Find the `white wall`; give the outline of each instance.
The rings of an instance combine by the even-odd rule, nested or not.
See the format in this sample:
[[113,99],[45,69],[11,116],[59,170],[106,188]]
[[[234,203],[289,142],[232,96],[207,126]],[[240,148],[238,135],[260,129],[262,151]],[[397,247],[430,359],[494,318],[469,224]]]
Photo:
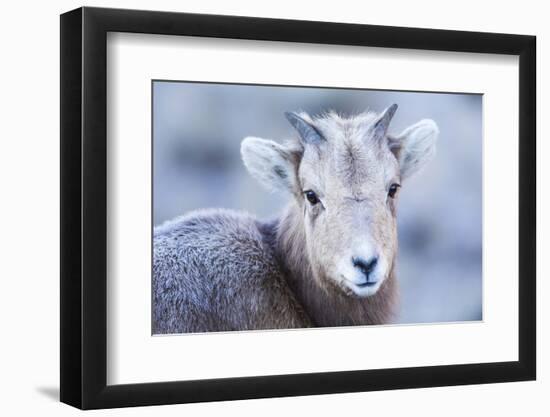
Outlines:
[[[42,415],[74,415],[76,410],[58,403],[58,351],[59,193],[59,141],[59,13],[81,6],[80,2],[65,0],[55,2],[4,2],[0,27],[2,86],[0,90],[1,121],[0,170],[2,197],[0,220],[1,224],[0,311],[2,334],[0,369],[1,408],[4,415],[21,415],[35,413]],[[541,117],[550,96],[549,84],[542,74],[549,74],[550,33],[543,2],[531,0],[486,3],[468,0],[450,2],[393,0],[324,2],[220,0],[204,0],[192,2],[160,0],[96,1],[88,0],[86,5],[242,15],[483,31],[535,34],[538,38],[539,190],[539,354],[538,382],[306,397],[104,411],[98,415],[220,415],[291,415],[298,411],[323,415],[346,414],[448,416],[481,415],[544,415],[549,409],[547,394],[550,390],[550,367],[548,358],[550,330],[546,321],[550,312],[549,304],[541,302],[550,295],[550,287],[547,281],[550,269],[543,256],[550,250],[550,222],[540,214],[550,210],[550,193],[541,186],[550,179],[550,166],[542,167],[542,160],[549,157],[550,147],[540,139],[549,134],[549,123]]]

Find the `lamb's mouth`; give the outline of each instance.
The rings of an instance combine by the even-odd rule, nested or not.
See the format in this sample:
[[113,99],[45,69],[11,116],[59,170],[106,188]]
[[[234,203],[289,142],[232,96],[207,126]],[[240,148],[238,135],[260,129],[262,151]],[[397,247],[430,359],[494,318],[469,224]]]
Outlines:
[[377,281],[373,282],[369,281],[366,281],[366,282],[358,284],[354,284],[357,286],[361,288],[371,287],[375,286],[378,282]]
[[373,287],[377,285],[378,283],[378,281],[366,281],[361,283],[357,283],[348,279],[343,276],[342,275],[343,280],[355,287],[364,288]]
[[348,279],[341,275],[342,280],[342,284],[346,290],[352,293],[356,296],[363,297],[367,297],[373,295],[377,292],[376,287],[381,282],[377,281],[366,281],[361,283],[357,283]]

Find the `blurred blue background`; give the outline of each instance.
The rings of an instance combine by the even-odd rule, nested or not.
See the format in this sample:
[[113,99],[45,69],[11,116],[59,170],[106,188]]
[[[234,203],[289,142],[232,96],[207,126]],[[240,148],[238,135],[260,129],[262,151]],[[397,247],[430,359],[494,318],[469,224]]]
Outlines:
[[261,218],[275,217],[288,200],[287,195],[268,193],[248,174],[240,158],[240,141],[247,136],[257,136],[281,141],[294,133],[282,112],[300,110],[313,114],[332,109],[344,113],[357,113],[367,109],[381,111],[393,102],[400,105],[389,131],[396,133],[423,118],[431,118],[439,124],[440,132],[436,158],[419,174],[405,182],[400,198],[398,210],[399,238],[398,275],[401,291],[401,303],[397,323],[464,321],[482,320],[482,95],[454,94],[241,85],[153,81],[153,126],[154,166],[153,212],[155,226],[193,209],[219,207],[249,211]]

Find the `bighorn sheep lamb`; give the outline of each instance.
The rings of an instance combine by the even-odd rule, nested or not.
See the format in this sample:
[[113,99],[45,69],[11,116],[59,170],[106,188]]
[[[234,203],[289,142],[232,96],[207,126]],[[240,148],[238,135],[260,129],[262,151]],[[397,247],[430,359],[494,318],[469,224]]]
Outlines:
[[380,114],[369,112],[347,118],[331,112],[315,118],[303,113],[285,113],[298,135],[284,144],[254,137],[244,138],[241,147],[242,158],[249,173],[270,189],[284,190],[293,197],[281,217],[271,221],[261,221],[248,214],[220,209],[197,211],[165,223],[154,230],[153,291],[153,333],[172,333],[381,324],[390,322],[395,312],[397,290],[394,272],[397,249],[396,206],[401,182],[421,168],[434,154],[438,128],[432,120],[423,120],[411,126],[398,135],[388,135],[388,126],[397,108],[395,103]]

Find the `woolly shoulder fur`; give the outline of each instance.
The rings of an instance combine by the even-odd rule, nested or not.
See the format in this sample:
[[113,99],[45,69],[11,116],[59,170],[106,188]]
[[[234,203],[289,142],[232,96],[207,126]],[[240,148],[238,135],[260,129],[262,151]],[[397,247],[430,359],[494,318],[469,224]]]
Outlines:
[[289,288],[274,253],[272,240],[275,223],[260,223],[248,214],[228,210],[212,209],[193,212],[157,227],[154,231],[153,285],[153,334],[174,333],[309,327],[311,323]]

